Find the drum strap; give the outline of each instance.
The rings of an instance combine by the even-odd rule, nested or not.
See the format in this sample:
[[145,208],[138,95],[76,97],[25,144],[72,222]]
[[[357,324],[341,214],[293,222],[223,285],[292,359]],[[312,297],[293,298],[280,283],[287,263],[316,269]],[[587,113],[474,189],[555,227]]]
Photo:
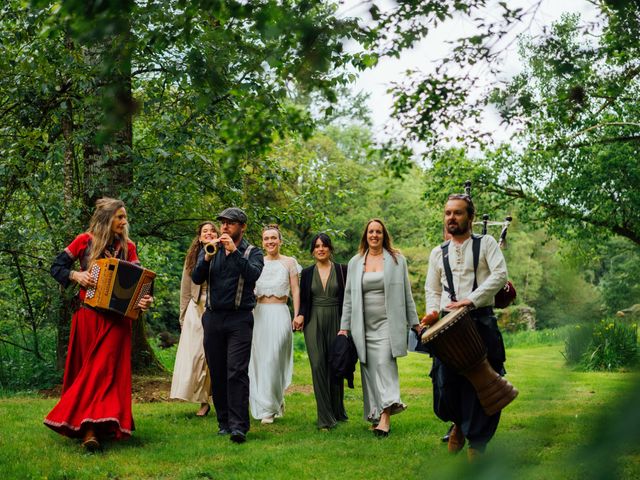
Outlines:
[[474,273],[474,280],[473,291],[478,288],[477,281],[477,268],[479,263],[480,251],[481,241],[481,237],[472,235],[472,251],[473,255]]
[[457,302],[453,282],[453,278],[451,269],[449,261],[449,246],[450,242],[448,241],[441,245],[443,264],[447,281],[447,286],[443,287],[448,294],[452,302]]
[[[447,286],[445,286],[445,290],[449,295],[451,301],[455,302],[457,301],[454,288],[452,271],[450,266],[449,257],[449,248],[450,240],[441,245],[442,252],[443,264],[447,281]],[[481,236],[472,235],[472,246],[474,270],[474,276],[473,291],[477,289],[478,285],[477,284],[476,273],[479,262],[481,240]]]

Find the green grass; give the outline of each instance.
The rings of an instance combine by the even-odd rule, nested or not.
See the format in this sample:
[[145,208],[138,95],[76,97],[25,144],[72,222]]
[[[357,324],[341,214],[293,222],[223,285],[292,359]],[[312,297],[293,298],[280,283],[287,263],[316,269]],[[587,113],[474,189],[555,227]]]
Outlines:
[[[399,360],[402,397],[410,409],[392,419],[392,432],[388,439],[375,439],[362,418],[362,396],[358,377],[355,389],[346,391],[346,403],[350,420],[329,433],[315,429],[315,404],[310,385],[310,373],[307,360],[299,354],[295,361],[294,386],[288,394],[286,416],[268,427],[253,421],[246,445],[234,445],[225,437],[217,437],[214,416],[201,419],[194,417],[196,405],[173,402],[134,403],[133,409],[137,430],[129,441],[109,443],[102,453],[84,454],[77,441],[57,435],[42,425],[42,419],[57,401],[21,394],[0,400],[0,479],[39,478],[61,479],[90,478],[226,479],[319,478],[366,479],[461,478],[574,479],[595,478],[640,478],[640,455],[637,402],[629,412],[622,412],[617,404],[638,385],[638,377],[632,373],[577,372],[565,367],[562,355],[563,344],[557,341],[549,345],[514,347],[508,350],[508,379],[521,390],[518,399],[505,410],[496,436],[489,446],[486,462],[474,468],[468,466],[464,454],[451,457],[439,439],[448,426],[436,418],[432,411],[431,386],[428,374],[430,358],[415,353]],[[611,440],[602,445],[609,429],[621,419],[631,432],[624,451]],[[604,464],[606,476],[595,476]],[[612,417],[602,419],[602,413],[616,413]],[[614,454],[606,454],[612,444]]]

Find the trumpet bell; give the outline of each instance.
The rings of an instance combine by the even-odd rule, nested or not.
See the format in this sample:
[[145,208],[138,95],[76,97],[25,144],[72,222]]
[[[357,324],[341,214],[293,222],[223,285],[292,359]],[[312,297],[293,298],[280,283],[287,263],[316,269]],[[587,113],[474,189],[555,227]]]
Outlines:
[[215,255],[217,251],[218,247],[217,243],[216,243],[210,242],[212,243],[205,244],[204,247],[205,253],[209,255]]

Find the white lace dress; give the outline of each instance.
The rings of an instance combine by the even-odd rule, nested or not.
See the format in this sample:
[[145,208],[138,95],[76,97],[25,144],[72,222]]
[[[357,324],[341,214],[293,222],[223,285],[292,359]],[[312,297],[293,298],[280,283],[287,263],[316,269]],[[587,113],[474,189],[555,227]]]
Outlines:
[[[291,383],[293,370],[293,344],[291,314],[286,303],[276,303],[272,304],[258,303],[254,310],[254,323],[251,358],[249,365],[250,393],[249,403],[252,416],[257,419],[274,416],[282,416],[284,408],[284,392]],[[269,296],[282,297],[290,295],[290,274],[298,275],[301,269],[296,260],[292,258],[272,260],[266,259],[262,273],[256,284],[255,291],[256,297]]]

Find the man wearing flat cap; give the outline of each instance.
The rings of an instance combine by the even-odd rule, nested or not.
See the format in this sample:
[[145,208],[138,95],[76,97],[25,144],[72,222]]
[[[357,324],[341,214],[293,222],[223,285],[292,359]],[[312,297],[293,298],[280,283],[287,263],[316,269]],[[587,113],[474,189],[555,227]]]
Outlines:
[[212,255],[201,250],[196,266],[192,272],[192,280],[196,285],[208,281],[206,309],[202,319],[204,334],[204,350],[211,377],[213,401],[218,419],[219,435],[230,435],[231,442],[244,443],[249,427],[249,387],[248,366],[250,358],[253,326],[253,309],[256,304],[254,288],[264,266],[263,254],[261,250],[251,245],[243,238],[247,222],[247,215],[240,208],[232,207],[224,210],[218,215],[221,234],[218,241],[219,248]]

